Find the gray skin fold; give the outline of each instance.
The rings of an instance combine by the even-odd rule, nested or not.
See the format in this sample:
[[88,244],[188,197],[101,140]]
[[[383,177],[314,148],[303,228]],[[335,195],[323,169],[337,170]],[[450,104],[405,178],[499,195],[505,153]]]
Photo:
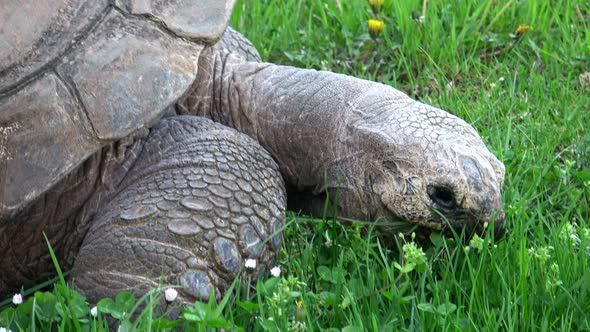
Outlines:
[[[500,190],[504,179],[504,166],[487,148],[475,130],[463,120],[444,111],[413,100],[403,93],[386,85],[329,72],[310,70],[259,62],[249,54],[229,49],[226,44],[208,49],[202,54],[196,83],[188,95],[177,106],[177,112],[207,117],[245,133],[259,142],[275,159],[289,189],[289,207],[310,214],[321,215],[325,193],[338,197],[338,214],[343,217],[383,222],[403,220],[435,230],[452,229],[483,232],[484,225],[493,223],[498,236],[503,232],[504,220]],[[316,194],[315,198],[298,199],[296,192]]]

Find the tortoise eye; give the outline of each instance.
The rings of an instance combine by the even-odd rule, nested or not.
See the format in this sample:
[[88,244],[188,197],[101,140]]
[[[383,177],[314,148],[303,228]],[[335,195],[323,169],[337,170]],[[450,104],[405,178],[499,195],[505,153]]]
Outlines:
[[448,209],[452,209],[456,207],[456,203],[455,196],[453,192],[449,187],[443,186],[428,186],[428,194],[431,200],[436,204],[441,207]]

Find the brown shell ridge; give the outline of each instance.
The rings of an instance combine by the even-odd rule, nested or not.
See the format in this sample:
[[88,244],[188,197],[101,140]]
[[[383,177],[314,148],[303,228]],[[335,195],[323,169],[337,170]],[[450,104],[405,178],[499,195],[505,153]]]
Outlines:
[[[109,5],[89,24],[83,29],[81,31],[75,39],[73,39],[69,46],[65,48],[52,59],[36,70],[16,81],[11,85],[3,89],[0,89],[0,99],[13,95],[21,89],[47,72],[51,71],[60,61],[95,30],[106,18],[112,9],[113,8]],[[16,66],[20,65],[20,61],[0,71],[0,77],[4,76]]]
[[55,74],[59,80],[63,83],[66,89],[79,108],[83,113],[86,118],[86,122],[90,128],[85,128],[90,131],[91,131],[94,136],[98,138],[98,132],[92,123],[90,115],[86,106],[83,102],[80,91],[77,88],[74,82],[64,75],[60,74],[58,70],[52,69],[51,72]]
[[218,42],[221,38],[228,25],[235,0],[113,0],[115,6],[127,14],[146,18],[155,22],[178,37],[187,40],[210,46]]
[[[212,44],[210,40],[204,38],[184,36],[177,33],[169,27],[164,20],[162,20],[151,14],[134,14],[127,12],[121,8],[115,5],[111,5],[114,10],[118,12],[126,18],[137,19],[147,21],[152,23],[161,31],[167,34],[172,37],[196,44]],[[220,38],[223,36],[219,36],[219,40]]]

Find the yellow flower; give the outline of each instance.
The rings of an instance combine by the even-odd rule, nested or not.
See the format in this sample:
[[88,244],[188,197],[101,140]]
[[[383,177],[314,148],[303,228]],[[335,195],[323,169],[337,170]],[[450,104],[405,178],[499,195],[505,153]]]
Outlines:
[[529,31],[532,28],[528,25],[524,24],[520,24],[517,28],[515,32],[516,35],[519,36]]
[[377,10],[378,9],[383,5],[384,1],[385,0],[369,0],[370,5],[375,9]]
[[301,300],[297,300],[296,302],[296,306],[298,309],[302,309],[303,307],[303,301]]
[[296,309],[295,316],[295,320],[301,322],[305,321],[306,315],[305,316],[305,311],[303,305],[303,301],[301,300],[297,300],[296,303]]
[[368,25],[370,33],[374,35],[376,35],[380,33],[383,30],[384,26],[384,22],[380,20],[370,19],[368,21]]

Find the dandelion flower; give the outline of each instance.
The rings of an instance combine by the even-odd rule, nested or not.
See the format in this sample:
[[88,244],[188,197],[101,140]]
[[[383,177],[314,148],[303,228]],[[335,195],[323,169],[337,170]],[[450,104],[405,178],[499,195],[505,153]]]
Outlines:
[[295,317],[296,321],[302,322],[305,321],[306,316],[304,308],[303,301],[301,300],[297,300],[296,303],[296,308]]
[[257,264],[256,260],[250,258],[245,260],[245,268],[250,271],[252,271],[256,268]]
[[522,35],[532,29],[531,28],[529,25],[524,24],[520,24],[517,28],[515,32],[516,35],[518,36]]
[[172,288],[167,288],[164,293],[166,302],[170,303],[175,301],[177,297],[178,293],[176,289]]
[[369,4],[375,9],[379,9],[384,3],[384,0],[369,0]]
[[14,295],[12,299],[13,304],[18,305],[22,303],[23,302],[23,298],[21,294],[19,293],[18,293]]
[[98,313],[97,308],[97,306],[95,306],[91,308],[90,313],[92,317],[97,317]]
[[380,33],[383,30],[384,26],[384,22],[380,20],[370,19],[369,18],[368,23],[369,30],[372,35],[376,35]]
[[277,266],[273,267],[270,271],[271,275],[278,278],[279,276],[280,278],[281,271],[280,266]]

